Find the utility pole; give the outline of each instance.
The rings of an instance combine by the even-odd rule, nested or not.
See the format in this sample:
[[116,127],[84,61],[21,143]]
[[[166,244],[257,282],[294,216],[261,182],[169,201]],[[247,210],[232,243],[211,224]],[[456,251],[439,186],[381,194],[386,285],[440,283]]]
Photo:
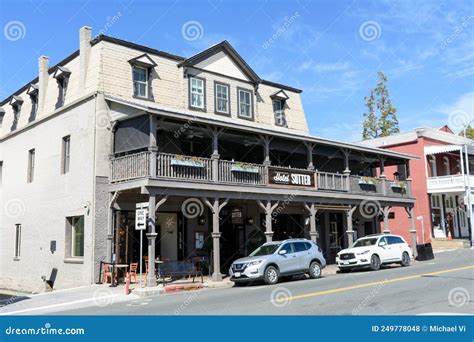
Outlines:
[[473,214],[471,196],[470,172],[469,163],[468,146],[467,127],[471,124],[467,122],[464,128],[464,136],[465,142],[464,144],[466,165],[465,188],[465,194],[467,199],[468,211],[467,209],[468,219],[469,239],[471,248],[473,248],[473,243],[474,235],[472,231],[473,227],[472,222]]

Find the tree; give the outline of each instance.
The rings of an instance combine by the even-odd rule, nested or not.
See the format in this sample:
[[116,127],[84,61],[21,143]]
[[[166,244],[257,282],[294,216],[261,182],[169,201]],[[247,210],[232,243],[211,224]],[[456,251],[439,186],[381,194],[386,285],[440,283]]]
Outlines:
[[392,105],[387,87],[387,78],[383,72],[378,72],[379,80],[375,88],[370,90],[370,96],[363,97],[365,98],[367,111],[364,114],[365,120],[363,124],[363,140],[365,140],[380,137],[389,136],[396,133],[399,133],[399,125],[396,113],[396,108]]
[[[466,137],[470,139],[474,139],[474,128],[469,125],[468,126],[466,129]],[[463,128],[459,134],[460,136],[464,136],[464,130]]]

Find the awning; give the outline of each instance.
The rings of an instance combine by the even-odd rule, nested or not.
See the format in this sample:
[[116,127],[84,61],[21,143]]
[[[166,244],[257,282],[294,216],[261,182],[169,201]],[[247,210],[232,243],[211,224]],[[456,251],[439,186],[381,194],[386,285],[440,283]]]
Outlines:
[[[425,155],[430,155],[444,153],[454,152],[458,152],[464,151],[464,149],[462,145],[436,145],[434,146],[429,146],[424,148]],[[474,146],[468,146],[468,154],[474,154]]]

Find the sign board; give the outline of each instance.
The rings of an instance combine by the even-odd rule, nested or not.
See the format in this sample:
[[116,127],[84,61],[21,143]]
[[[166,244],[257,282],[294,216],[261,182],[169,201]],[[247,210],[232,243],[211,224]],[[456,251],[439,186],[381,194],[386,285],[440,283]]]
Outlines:
[[135,229],[138,230],[146,230],[147,222],[147,210],[145,209],[136,209],[135,224]]
[[422,220],[425,218],[423,216],[419,216],[418,215],[417,220]]
[[148,202],[140,202],[142,203],[137,203],[136,205],[136,209],[144,209],[148,208]]
[[311,171],[298,170],[278,169],[280,168],[268,167],[269,181],[270,184],[281,185],[299,186],[306,187],[315,187],[315,173]]

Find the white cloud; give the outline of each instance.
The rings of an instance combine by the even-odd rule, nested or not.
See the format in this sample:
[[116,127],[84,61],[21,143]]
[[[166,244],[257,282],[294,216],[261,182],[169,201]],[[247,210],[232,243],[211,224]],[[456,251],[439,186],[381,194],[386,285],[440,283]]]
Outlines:
[[447,115],[447,119],[448,123],[453,130],[458,131],[463,128],[462,126],[474,120],[474,92],[469,92],[459,96],[453,103],[446,105],[442,106],[439,110],[440,113]]
[[298,71],[312,71],[316,73],[336,72],[339,71],[347,70],[350,66],[351,65],[347,62],[323,63],[318,63],[313,60],[308,60],[304,62],[303,62],[299,68],[298,67]]

